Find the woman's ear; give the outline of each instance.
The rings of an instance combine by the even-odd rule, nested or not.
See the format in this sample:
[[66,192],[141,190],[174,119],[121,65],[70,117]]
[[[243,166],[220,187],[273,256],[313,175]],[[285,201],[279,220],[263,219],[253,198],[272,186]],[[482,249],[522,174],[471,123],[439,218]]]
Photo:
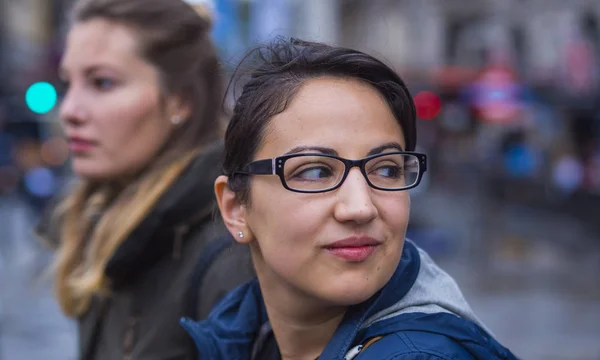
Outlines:
[[171,95],[167,99],[167,104],[166,102],[167,109],[167,113],[170,120],[174,116],[186,121],[191,115],[192,111],[190,103],[188,101],[184,101],[183,97],[179,95]]
[[252,235],[246,221],[246,206],[239,202],[235,193],[228,187],[228,177],[221,174],[215,181],[214,189],[216,196],[220,212],[224,222],[228,230],[239,243],[250,243],[252,240]]

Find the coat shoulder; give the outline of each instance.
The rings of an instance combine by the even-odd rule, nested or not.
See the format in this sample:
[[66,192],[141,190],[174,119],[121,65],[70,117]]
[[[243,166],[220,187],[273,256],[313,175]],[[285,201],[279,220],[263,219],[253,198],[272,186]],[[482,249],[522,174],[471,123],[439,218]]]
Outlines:
[[412,360],[475,360],[468,351],[451,339],[441,334],[418,331],[403,331],[390,334],[375,342],[360,354],[355,360],[380,360],[384,359],[389,360],[395,359]]
[[[196,271],[205,266],[201,279],[195,284],[190,285],[197,286],[198,302],[196,305],[197,319],[203,319],[207,317],[214,305],[220,301],[228,292],[241,285],[251,280],[255,277],[255,272],[253,267],[249,249],[247,245],[237,243],[231,239],[228,240],[222,237],[210,241],[205,247],[205,251],[215,252],[214,256],[210,258],[210,264],[201,264],[208,259],[201,254],[197,260]],[[214,249],[218,249],[216,253]]]

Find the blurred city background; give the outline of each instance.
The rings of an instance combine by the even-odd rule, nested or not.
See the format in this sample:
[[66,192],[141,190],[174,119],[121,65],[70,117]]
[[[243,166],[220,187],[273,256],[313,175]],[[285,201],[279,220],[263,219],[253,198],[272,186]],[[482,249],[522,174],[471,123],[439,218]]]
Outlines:
[[[419,150],[428,153],[431,163],[423,184],[413,194],[410,236],[456,278],[472,306],[501,342],[523,359],[557,359],[600,360],[600,0],[214,0],[205,2],[215,15],[214,35],[226,68],[230,70],[248,47],[278,34],[354,47],[384,59],[405,78],[417,103],[419,119]],[[45,272],[52,255],[33,236],[32,229],[46,203],[69,181],[68,147],[61,137],[57,108],[62,95],[56,73],[67,29],[66,16],[71,0],[0,0],[0,359],[75,359],[74,325],[61,315],[51,296],[51,283]]]

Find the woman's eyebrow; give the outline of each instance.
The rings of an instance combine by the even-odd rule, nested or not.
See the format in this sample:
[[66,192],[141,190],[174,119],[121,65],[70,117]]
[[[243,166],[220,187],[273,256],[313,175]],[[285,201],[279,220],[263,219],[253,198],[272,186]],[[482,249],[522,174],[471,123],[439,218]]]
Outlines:
[[367,156],[369,156],[382,153],[386,150],[391,150],[389,149],[400,151],[404,151],[402,145],[396,142],[390,142],[383,145],[377,147],[370,150]]
[[[318,146],[297,146],[290,150],[283,155],[295,154],[305,152],[317,152],[329,155],[337,156],[338,152],[331,148],[322,147]],[[367,156],[378,154],[384,152],[385,150],[389,150],[404,151],[404,150],[401,144],[397,142],[390,142],[372,149],[368,152]]]
[[324,154],[329,155],[337,156],[339,154],[334,149],[330,148],[315,146],[299,146],[294,148],[285,153],[285,155],[287,155],[305,152],[309,151],[316,152],[314,151],[319,152]]

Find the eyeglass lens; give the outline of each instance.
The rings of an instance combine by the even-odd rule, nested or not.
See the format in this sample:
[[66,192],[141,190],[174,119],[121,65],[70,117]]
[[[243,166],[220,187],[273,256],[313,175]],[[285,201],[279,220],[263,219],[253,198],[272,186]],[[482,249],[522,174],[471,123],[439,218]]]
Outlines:
[[[324,156],[301,156],[289,158],[284,165],[284,178],[288,188],[304,191],[320,191],[336,187],[342,181],[345,171],[345,164],[340,160]],[[371,159],[365,164],[365,172],[370,183],[376,187],[391,190],[398,190],[412,186],[417,182],[419,174],[419,160],[416,156],[408,154],[384,154]]]

